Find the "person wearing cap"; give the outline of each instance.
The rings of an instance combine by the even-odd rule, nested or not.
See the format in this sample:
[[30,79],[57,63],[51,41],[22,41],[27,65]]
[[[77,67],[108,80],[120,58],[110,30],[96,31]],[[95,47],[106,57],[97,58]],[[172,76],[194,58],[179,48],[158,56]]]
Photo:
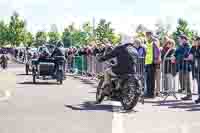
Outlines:
[[146,34],[146,48],[145,63],[145,67],[146,83],[146,97],[150,98],[154,98],[155,94],[154,89],[155,91],[155,70],[156,72],[155,66],[158,62],[159,61],[160,53],[160,49],[158,47],[157,43],[154,38],[153,35],[152,31],[147,31]]
[[177,65],[177,71],[179,74],[179,78],[181,90],[180,88],[179,92],[183,92],[181,91],[186,90],[186,96],[181,98],[183,100],[191,100],[192,98],[191,88],[192,76],[192,68],[191,64],[187,59],[189,55],[190,49],[190,44],[188,43],[188,39],[186,35],[182,34],[183,35],[180,35],[178,39],[179,45],[175,52],[174,59],[173,57],[173,62],[175,61]]
[[193,63],[194,76],[197,80],[198,90],[198,99],[195,100],[195,103],[200,103],[200,66],[199,68],[200,64],[200,37],[198,36],[194,38],[194,44],[191,49],[190,52],[188,59],[192,61]]

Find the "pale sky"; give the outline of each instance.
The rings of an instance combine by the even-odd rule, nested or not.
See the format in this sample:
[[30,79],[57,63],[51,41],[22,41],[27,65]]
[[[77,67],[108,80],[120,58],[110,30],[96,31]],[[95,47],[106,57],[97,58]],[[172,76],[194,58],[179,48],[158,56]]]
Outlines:
[[117,32],[121,32],[129,34],[133,32],[135,27],[139,24],[143,24],[147,26],[152,29],[157,21],[161,19],[166,23],[170,23],[174,27],[176,26],[177,18],[181,17],[186,19],[192,27],[200,31],[200,16],[199,18],[200,10],[200,0],[0,0],[0,19],[8,20],[9,16],[16,10],[27,22],[27,29],[35,33],[38,30],[44,30],[48,31],[51,24],[56,24],[59,30],[62,31],[64,27],[68,25],[72,22],[74,22],[79,25],[86,21],[91,21],[94,16],[97,23],[100,18],[104,18],[107,20],[112,22],[113,28],[115,28]]

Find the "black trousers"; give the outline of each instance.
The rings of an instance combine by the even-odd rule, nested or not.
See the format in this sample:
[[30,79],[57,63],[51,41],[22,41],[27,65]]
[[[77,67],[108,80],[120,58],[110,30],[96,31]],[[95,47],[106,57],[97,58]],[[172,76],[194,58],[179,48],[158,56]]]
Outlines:
[[149,65],[147,65],[145,66],[146,76],[146,82],[147,96],[151,96],[150,97],[154,96],[154,93],[155,89],[154,91],[155,87],[155,68],[153,64]]

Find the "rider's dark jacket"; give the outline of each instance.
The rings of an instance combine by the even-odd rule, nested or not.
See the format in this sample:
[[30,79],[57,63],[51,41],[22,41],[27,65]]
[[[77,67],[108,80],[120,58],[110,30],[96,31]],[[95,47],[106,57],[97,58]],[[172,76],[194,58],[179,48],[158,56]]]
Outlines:
[[53,52],[51,56],[53,57],[56,56],[65,56],[65,52],[62,48],[56,47]]
[[117,65],[113,66],[112,69],[113,72],[118,75],[131,74],[135,74],[136,72],[136,65],[138,58],[138,54],[137,50],[131,43],[127,43],[127,44],[120,45],[116,47],[109,53],[99,59],[100,63],[101,61],[105,61],[112,58],[116,58],[117,62]]

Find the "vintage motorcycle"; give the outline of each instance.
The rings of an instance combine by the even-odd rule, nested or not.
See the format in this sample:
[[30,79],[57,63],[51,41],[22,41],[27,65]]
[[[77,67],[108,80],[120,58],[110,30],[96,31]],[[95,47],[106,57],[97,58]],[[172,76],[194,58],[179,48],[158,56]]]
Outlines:
[[61,58],[63,57],[56,57],[52,58],[48,58],[44,60],[32,60],[32,69],[33,83],[36,83],[36,79],[40,79],[41,76],[43,80],[49,79],[49,78],[46,77],[50,77],[50,79],[52,79],[56,79],[59,84],[63,84],[63,80],[65,79],[64,76],[65,75],[64,70],[64,59]]
[[[144,104],[144,99],[143,86],[143,81],[141,76],[135,74],[131,74],[116,76],[111,77],[111,84],[104,86],[103,87],[104,81],[104,75],[102,74],[103,75],[98,75],[99,82],[97,87],[96,98],[96,103],[99,104],[103,101],[105,97],[107,97],[113,100],[115,100],[120,101],[122,105],[124,110],[131,110],[135,107],[139,100]],[[111,92],[109,95],[106,95],[104,89],[108,89],[105,87],[110,87],[112,91]],[[111,67],[112,65],[108,66]]]

